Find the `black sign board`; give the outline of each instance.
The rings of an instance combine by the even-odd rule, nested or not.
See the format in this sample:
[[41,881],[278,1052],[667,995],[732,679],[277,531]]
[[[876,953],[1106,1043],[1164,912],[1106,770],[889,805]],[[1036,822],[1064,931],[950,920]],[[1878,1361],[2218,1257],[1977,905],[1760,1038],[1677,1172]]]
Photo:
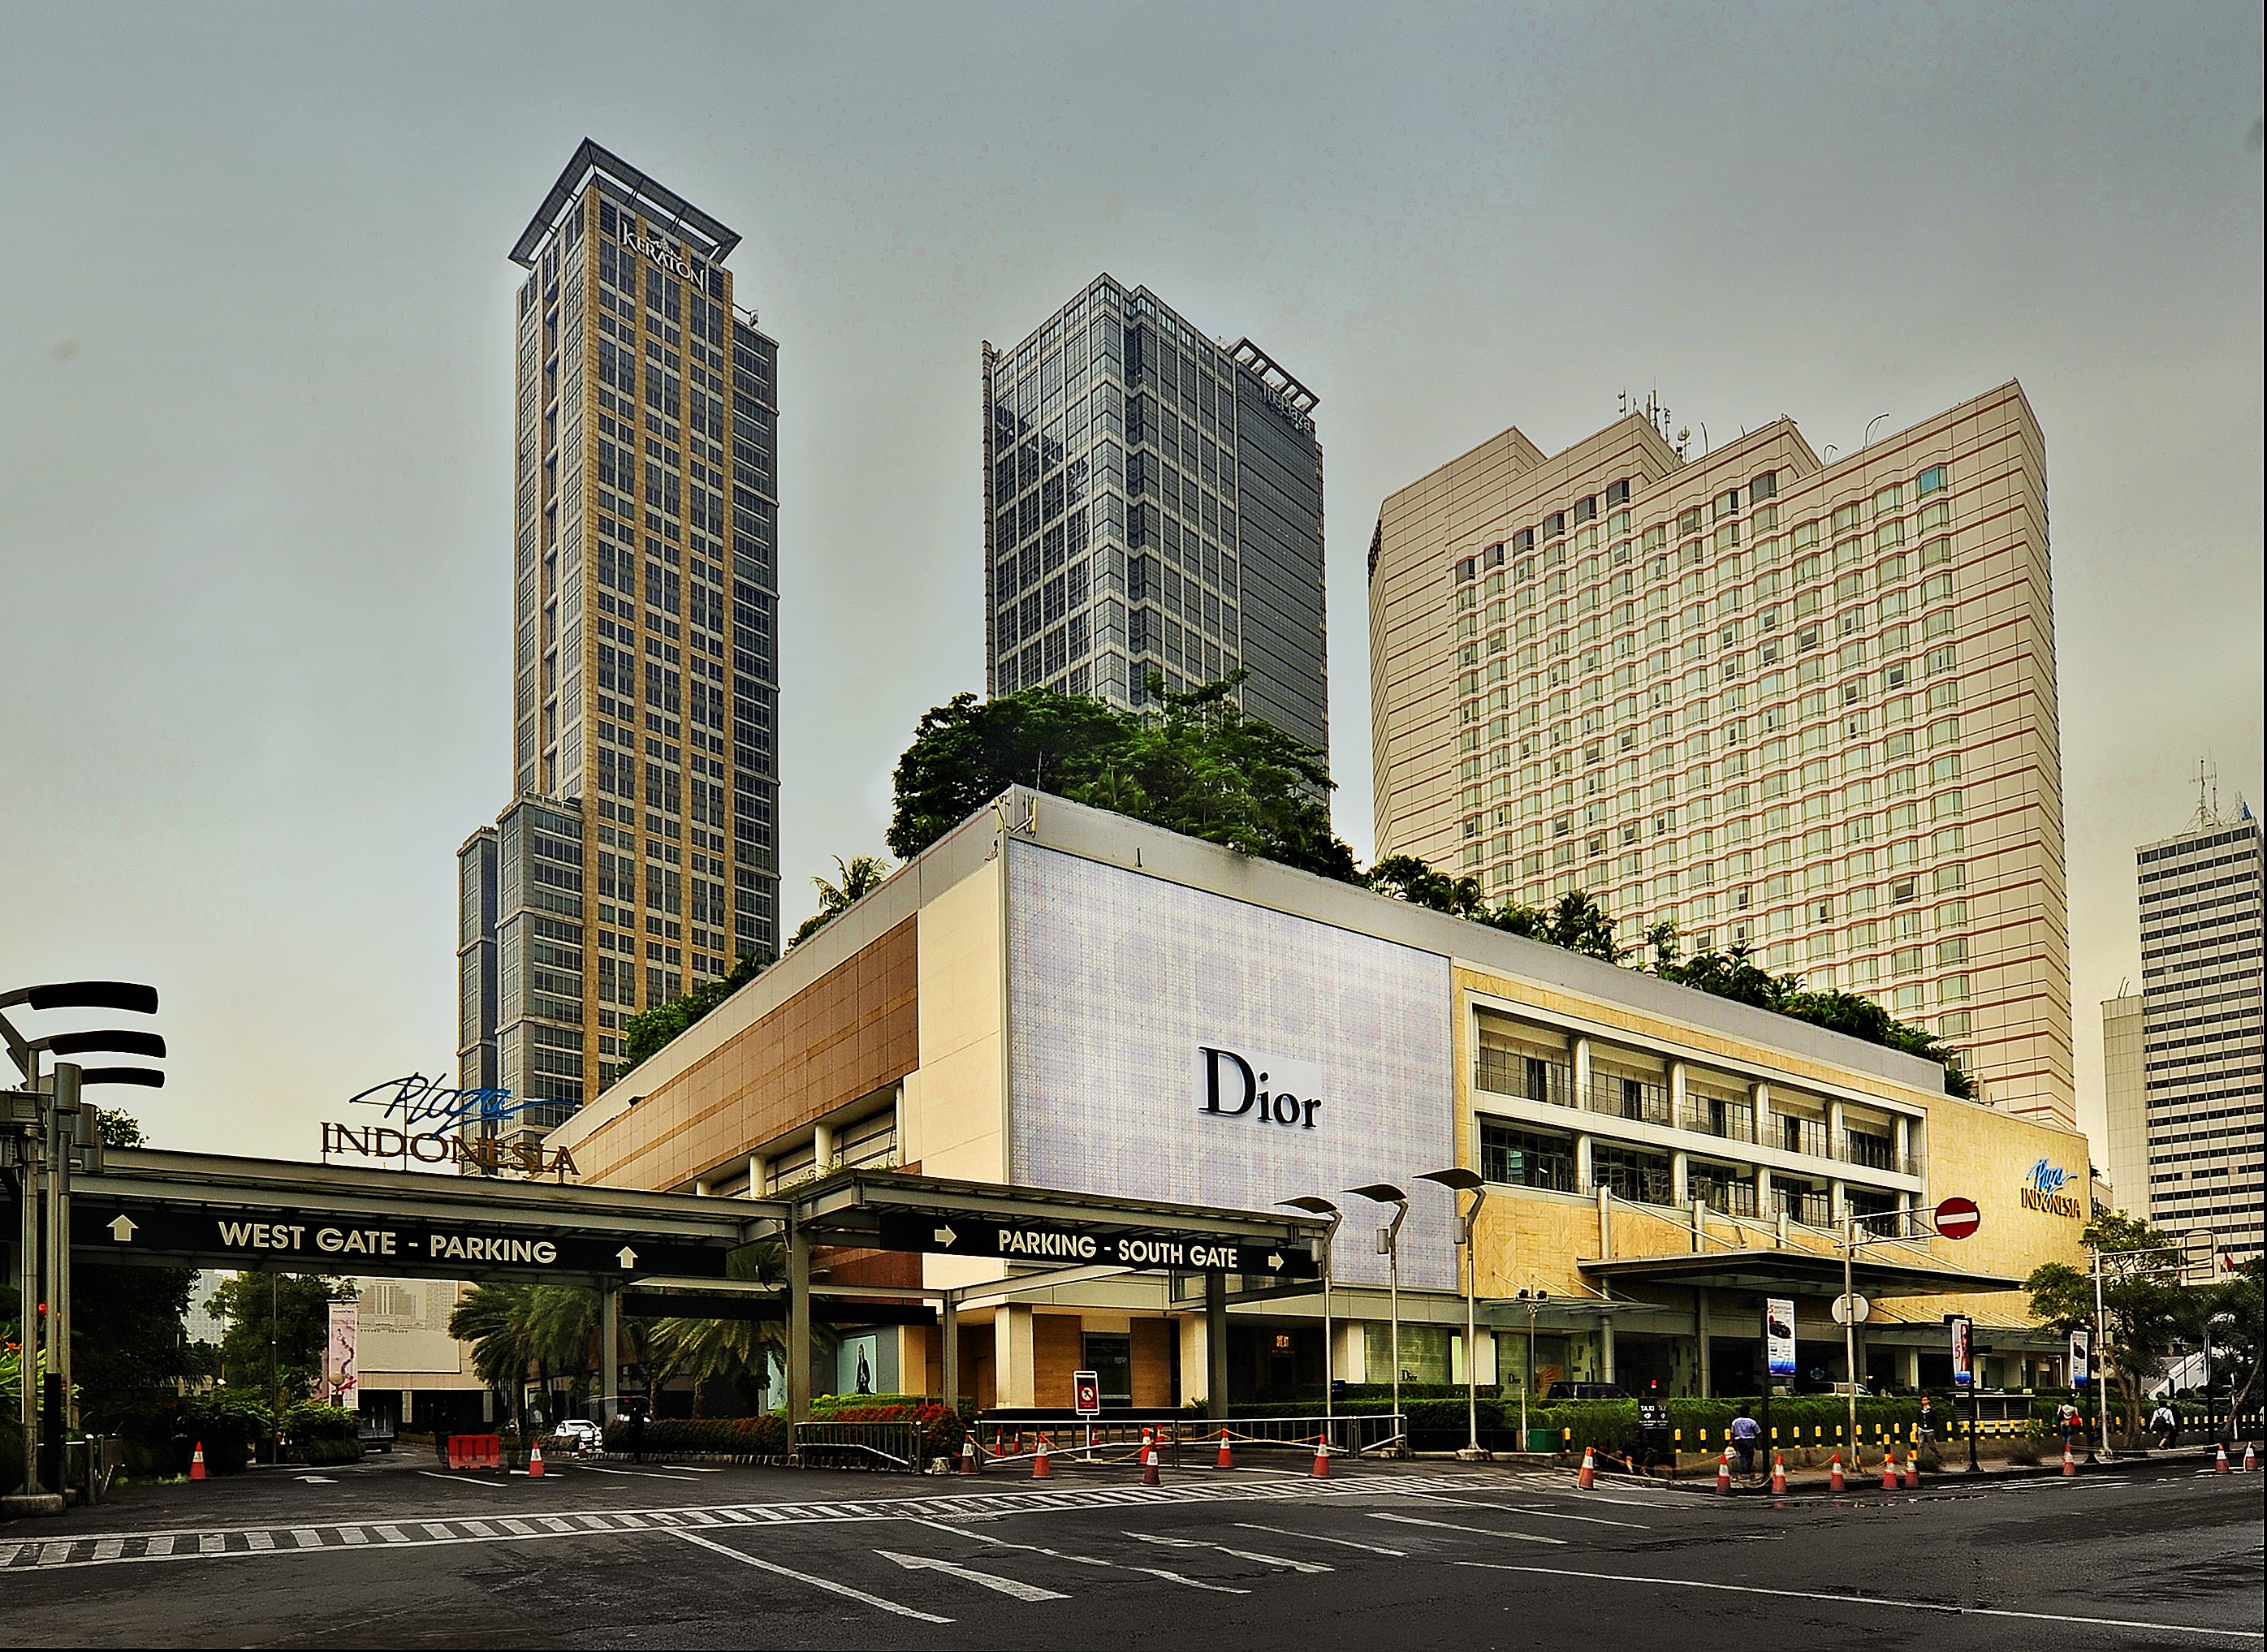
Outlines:
[[353,1218],[283,1209],[226,1212],[117,1201],[81,1194],[72,1201],[73,1246],[86,1261],[105,1251],[123,1260],[147,1254],[194,1255],[213,1265],[274,1266],[290,1271],[381,1275],[398,1272],[470,1277],[501,1270],[541,1274],[724,1277],[726,1252],[722,1248],[641,1236],[628,1239],[536,1227],[505,1227],[449,1219]]
[[1281,1278],[1316,1276],[1320,1267],[1304,1246],[1270,1245],[1198,1233],[1135,1230],[1097,1231],[1077,1225],[1020,1220],[955,1217],[884,1216],[880,1232],[869,1242],[880,1248],[1051,1263],[1061,1266],[1109,1265],[1139,1269],[1229,1273]]

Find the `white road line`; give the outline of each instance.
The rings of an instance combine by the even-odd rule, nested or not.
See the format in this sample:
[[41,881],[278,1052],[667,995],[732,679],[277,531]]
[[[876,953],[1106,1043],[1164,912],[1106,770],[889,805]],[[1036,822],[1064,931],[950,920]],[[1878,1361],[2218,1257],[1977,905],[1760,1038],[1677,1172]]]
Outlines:
[[168,1556],[172,1553],[174,1539],[172,1535],[159,1535],[150,1539],[145,1549],[145,1555],[150,1557],[160,1557]]
[[1566,1540],[1536,1534],[1494,1530],[1420,1518],[1416,1517],[1372,1510],[1370,1517],[1395,1523],[1442,1529],[1487,1537],[1559,1546],[1566,1546]]
[[1196,1579],[1161,1568],[1132,1567],[1127,1569],[1202,1590],[1243,1596],[1251,1593],[1246,1590],[1213,1583]]
[[1068,1599],[1067,1595],[1023,1581],[972,1568],[943,1560],[878,1549],[873,1552],[905,1569],[935,1571],[1026,1602]]
[[[248,1550],[255,1552],[268,1552],[274,1548],[274,1533],[265,1531],[252,1531],[246,1533]],[[120,1551],[116,1540],[97,1546],[95,1559],[114,1558]]]
[[689,1531],[679,1531],[675,1533],[680,1539],[751,1567],[860,1602],[900,1616],[939,1625],[951,1623],[953,1619],[912,1608],[830,1579],[798,1572],[749,1554]]
[[1888,1607],[1957,1616],[1978,1616],[2096,1626],[2130,1628],[2259,1641],[2267,1640],[2267,1632],[2215,1628],[2190,1625],[1931,1603],[1888,1597],[1779,1589],[1708,1582],[1466,1561],[1456,1565],[1601,1582],[1611,1582],[1811,1600],[1844,1605]]
[[422,1522],[422,1529],[429,1539],[444,1540],[454,1539],[458,1534],[444,1522]]
[[585,1472],[623,1477],[653,1478],[678,1483],[691,1483],[685,1473],[678,1473],[603,1467],[593,1465],[585,1465]]
[[969,1540],[1002,1548],[1035,1553],[1078,1564],[1116,1570],[1116,1563],[1093,1557],[1069,1553],[1043,1546],[1018,1543],[987,1534],[973,1531],[938,1520],[913,1517],[911,1523]]
[[400,1543],[413,1541],[397,1525],[380,1524],[372,1527],[381,1540],[389,1543]]
[[1305,1574],[1328,1573],[1336,1569],[1324,1564],[1297,1561],[1261,1553],[1237,1549],[1216,1543],[1127,1531],[1124,1534],[1137,1540],[1166,1546],[1211,1549],[1236,1558],[1283,1567]]
[[461,1487],[489,1490],[499,1490],[504,1488],[495,1483],[468,1479],[460,1473],[451,1473],[422,1470],[416,1472],[422,1477],[429,1478]]
[[58,1564],[67,1561],[75,1544],[75,1540],[62,1540],[44,1543],[37,1563],[42,1566]]
[[[104,1539],[97,1543],[94,1558],[100,1560],[114,1559],[122,1552],[123,1541],[119,1538]],[[0,1554],[0,1565],[4,1565],[7,1556]],[[265,1537],[265,1533],[256,1535]]]
[[1255,1530],[1344,1546],[1394,1558],[1406,1558],[1406,1552],[1340,1538],[1251,1523],[1237,1523],[1240,1528]]
[[1519,1508],[1496,1503],[1450,1497],[1435,1494],[1421,1494],[1425,1502],[1487,1509],[1636,1530],[1653,1530],[1646,1524],[1594,1517],[1564,1514],[1530,1508]]

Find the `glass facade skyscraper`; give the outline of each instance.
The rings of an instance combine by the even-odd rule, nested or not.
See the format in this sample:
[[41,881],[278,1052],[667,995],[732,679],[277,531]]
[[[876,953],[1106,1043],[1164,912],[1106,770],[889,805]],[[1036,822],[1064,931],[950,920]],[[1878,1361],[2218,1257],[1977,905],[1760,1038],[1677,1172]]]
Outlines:
[[1037,686],[1095,695],[1123,709],[1144,706],[1153,674],[1178,691],[1245,669],[1242,707],[1324,751],[1328,743],[1321,453],[1311,415],[1318,398],[1246,339],[1232,346],[1208,339],[1141,287],[1129,290],[1104,274],[1014,349],[983,347],[988,691],[996,696]]
[[499,1085],[532,1104],[529,1126],[550,1125],[598,1093],[620,1070],[625,1019],[727,971],[739,956],[777,953],[776,345],[735,302],[727,259],[740,237],[671,191],[586,139],[510,252],[527,273],[517,296],[512,805],[459,850],[460,1084]]

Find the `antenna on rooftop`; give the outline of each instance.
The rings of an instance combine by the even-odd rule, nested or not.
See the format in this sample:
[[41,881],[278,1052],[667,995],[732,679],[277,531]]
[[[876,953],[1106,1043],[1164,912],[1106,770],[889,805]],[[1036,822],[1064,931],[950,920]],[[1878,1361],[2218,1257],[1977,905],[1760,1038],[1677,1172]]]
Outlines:
[[2211,829],[2219,827],[2225,823],[2219,811],[2217,794],[2217,769],[2206,758],[2197,762],[2196,778],[2198,789],[2198,807],[2191,824],[2195,828]]

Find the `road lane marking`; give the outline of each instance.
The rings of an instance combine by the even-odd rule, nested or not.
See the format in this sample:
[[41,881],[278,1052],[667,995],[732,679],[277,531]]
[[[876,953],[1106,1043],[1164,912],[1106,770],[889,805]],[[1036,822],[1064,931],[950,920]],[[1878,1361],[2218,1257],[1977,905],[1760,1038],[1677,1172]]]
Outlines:
[[[112,1538],[99,1540],[96,1546],[94,1558],[103,1560],[114,1558],[122,1552],[123,1539]],[[4,1565],[6,1555],[0,1555],[0,1565]],[[257,1535],[265,1537],[264,1533]]]
[[372,1528],[383,1542],[400,1543],[413,1541],[398,1526],[380,1523]]
[[1450,1497],[1435,1494],[1422,1494],[1423,1501],[1427,1502],[1515,1513],[1574,1522],[1580,1522],[1637,1530],[1652,1530],[1651,1526],[1640,1523],[1614,1520],[1603,1517],[1558,1513],[1537,1509],[1520,1508],[1495,1503]]
[[1251,1523],[1237,1523],[1239,1528],[1255,1530],[1344,1546],[1393,1558],[1406,1558],[1406,1552],[1350,1539]]
[[292,1533],[294,1540],[299,1548],[311,1549],[323,1547],[320,1532],[312,1529],[297,1529]]
[[988,1534],[973,1531],[937,1519],[914,1518],[911,1523],[970,1540],[998,1547],[1034,1553],[1095,1568],[1116,1569],[1116,1563],[1093,1557],[1070,1553],[1043,1546],[1018,1543]]
[[1247,1590],[1213,1583],[1190,1577],[1165,1568],[1137,1566],[1127,1569],[1201,1590],[1242,1596],[1251,1592]]
[[835,1581],[794,1570],[686,1531],[673,1532],[682,1540],[748,1566],[865,1604],[893,1614],[939,1625],[952,1623],[952,1619],[921,1611]]
[[1536,1534],[1495,1530],[1426,1519],[1415,1517],[1380,1511],[1371,1511],[1370,1517],[1399,1524],[1437,1528],[1488,1537],[1560,1546],[1566,1546],[1566,1540]]
[[172,1535],[159,1535],[150,1539],[145,1550],[145,1554],[155,1557],[163,1557],[172,1554],[174,1539]]
[[[274,1534],[265,1531],[252,1531],[246,1534],[248,1547],[253,1551],[262,1552],[272,1550],[274,1546]],[[95,1556],[97,1560],[114,1558],[121,1552],[122,1545],[119,1539],[109,1539],[98,1545]]]
[[1165,1546],[1210,1549],[1237,1558],[1283,1567],[1305,1574],[1330,1573],[1336,1568],[1320,1563],[1302,1561],[1258,1552],[1239,1549],[1212,1542],[1127,1531],[1124,1534],[1138,1540]]
[[1600,1582],[1611,1582],[1809,1600],[1845,1605],[1888,1607],[1958,1616],[1979,1616],[2097,1626],[2140,1629],[2258,1641],[2267,1640],[2267,1632],[2214,1628],[2190,1625],[1962,1605],[1896,1598],[1630,1575],[1622,1575],[1494,1562],[1459,1561],[1460,1566]]
[[935,1571],[1026,1602],[1068,1599],[1068,1595],[1016,1579],[972,1568],[943,1560],[878,1549],[873,1552],[905,1569]]

